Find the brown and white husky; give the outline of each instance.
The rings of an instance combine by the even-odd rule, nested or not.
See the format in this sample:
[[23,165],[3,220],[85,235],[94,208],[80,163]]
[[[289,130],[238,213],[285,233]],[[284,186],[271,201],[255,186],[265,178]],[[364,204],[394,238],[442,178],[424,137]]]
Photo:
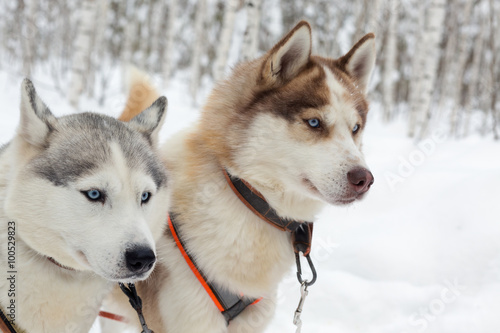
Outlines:
[[[245,181],[281,218],[298,221],[312,221],[325,204],[347,205],[363,197],[373,182],[373,177],[364,161],[361,146],[368,110],[366,95],[367,85],[375,63],[374,34],[367,34],[344,56],[334,59],[311,55],[311,26],[303,20],[269,51],[258,59],[239,64],[228,78],[216,85],[196,125],[172,138],[164,145],[161,157],[169,171],[171,200],[170,216],[175,216],[176,228],[183,239],[183,246],[207,281],[233,294],[263,300],[249,306],[229,324],[187,263],[168,227],[158,244],[159,263],[151,277],[138,285],[149,327],[156,332],[262,332],[273,316],[278,284],[294,263],[290,232],[283,231],[263,221],[254,210],[243,203],[230,186],[224,172]],[[131,117],[141,111],[137,108],[122,116]],[[144,90],[156,96],[155,90],[151,87]],[[123,299],[124,309],[129,308],[127,301]]]

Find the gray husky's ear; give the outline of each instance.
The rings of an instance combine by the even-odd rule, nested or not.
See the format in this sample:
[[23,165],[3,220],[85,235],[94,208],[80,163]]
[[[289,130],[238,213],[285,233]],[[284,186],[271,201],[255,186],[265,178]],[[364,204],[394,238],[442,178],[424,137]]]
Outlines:
[[362,92],[366,92],[367,86],[372,72],[374,68],[376,56],[375,43],[375,36],[373,33],[369,33],[360,39],[352,48],[349,52],[338,60],[340,67],[356,80],[359,88]]
[[20,125],[18,129],[18,134],[26,141],[32,145],[38,147],[43,147],[45,144],[47,135],[52,131],[53,131],[57,121],[48,108],[38,96],[32,83],[29,79],[24,79],[21,86],[21,101],[20,110],[21,114],[20,121]]
[[158,141],[158,134],[165,119],[166,114],[166,110],[168,102],[166,97],[161,96],[149,107],[136,116],[130,120],[129,125],[133,128],[144,134],[149,140],[153,146],[156,146]]
[[269,51],[265,58],[261,74],[261,82],[267,85],[273,86],[277,84],[282,84],[292,79],[301,72],[308,63],[311,55],[311,28],[308,22],[301,21],[279,42]]

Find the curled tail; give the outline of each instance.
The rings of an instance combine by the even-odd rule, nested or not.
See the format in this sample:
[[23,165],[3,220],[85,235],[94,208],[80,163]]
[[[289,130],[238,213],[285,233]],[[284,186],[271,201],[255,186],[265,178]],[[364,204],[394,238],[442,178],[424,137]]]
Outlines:
[[127,84],[129,88],[129,93],[125,107],[122,113],[118,119],[124,121],[129,121],[151,105],[160,95],[152,83],[150,78],[147,74],[132,66],[129,66],[128,71]]

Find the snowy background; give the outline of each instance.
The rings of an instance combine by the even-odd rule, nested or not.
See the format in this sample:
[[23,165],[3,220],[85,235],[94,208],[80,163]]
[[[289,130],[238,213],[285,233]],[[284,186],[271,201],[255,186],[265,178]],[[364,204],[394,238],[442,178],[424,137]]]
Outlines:
[[[364,149],[367,161],[376,180],[366,200],[346,208],[329,207],[319,216],[316,224],[312,256],[319,275],[317,283],[311,287],[303,312],[303,332],[376,333],[410,333],[417,332],[440,333],[498,333],[500,329],[500,197],[500,144],[490,139],[473,136],[459,141],[448,139],[443,131],[435,130],[429,138],[418,143],[406,138],[404,122],[385,125],[380,119],[379,105],[374,104],[369,115],[367,130],[364,135]],[[7,142],[13,136],[18,120],[21,76],[0,72],[0,142]],[[188,88],[179,77],[165,93],[169,99],[168,116],[161,135],[163,141],[178,130],[190,125],[198,116],[198,111],[185,96]],[[288,277],[281,285],[278,310],[268,332],[294,332],[292,317],[299,298],[299,286],[292,268]],[[57,116],[74,112],[70,104],[51,88],[51,82],[41,74],[34,82],[39,94]],[[91,99],[83,101],[83,109],[96,111],[116,116],[121,112],[126,97],[119,92],[119,74],[109,86],[117,88],[113,98],[108,98],[109,105],[101,108]]]
[[[500,46],[492,6],[499,3],[493,0],[447,0],[437,63],[431,122],[427,135],[417,140],[408,138],[409,113],[412,108],[409,92],[419,73],[414,73],[415,50],[427,28],[423,8],[445,2],[441,0],[369,1],[335,2],[320,0],[306,2],[269,0],[264,2],[259,33],[259,54],[271,46],[298,19],[305,16],[313,23],[313,50],[333,51],[335,57],[349,49],[358,34],[372,28],[378,29],[379,60],[370,93],[372,104],[364,137],[364,149],[367,162],[375,177],[375,183],[366,199],[349,207],[328,207],[316,220],[312,257],[318,272],[318,281],[310,289],[303,312],[303,332],[320,333],[500,333],[500,142],[494,140],[495,114],[490,100],[500,89],[494,75],[500,73],[494,50]],[[148,6],[148,2],[112,0],[108,2],[98,1],[97,12],[102,13],[103,4],[111,4],[102,22],[96,22],[94,29],[103,33],[91,47],[87,84],[77,103],[70,103],[68,93],[72,84],[72,64],[80,47],[77,43],[79,8],[93,2],[35,1],[9,1],[0,4],[0,118],[0,143],[5,143],[13,136],[19,119],[20,83],[28,68],[38,93],[57,116],[89,109],[118,117],[124,106],[126,97],[121,68],[125,60],[141,65],[154,75],[154,82],[169,99],[167,120],[161,133],[161,141],[197,120],[200,108],[213,82],[211,70],[224,12],[223,1],[209,0],[203,33],[204,51],[200,53],[197,86],[193,88],[195,30],[194,17],[198,1],[190,0],[178,16],[173,66],[166,85],[164,57],[168,49],[167,34],[155,34],[168,28],[161,15],[175,1],[153,1],[154,6]],[[300,294],[293,268],[280,286],[277,314],[266,332],[294,332],[292,319]],[[243,7],[238,7],[225,71],[239,59],[247,22]],[[392,64],[385,60],[390,49],[390,16],[398,13],[396,58],[392,75],[387,80],[386,69]],[[471,129],[449,137],[452,109],[460,108],[460,125]],[[384,82],[392,82],[396,92],[390,109],[382,106],[385,95]],[[446,86],[460,81],[464,85],[447,92]],[[154,14],[151,25],[148,16]],[[287,19],[292,23],[282,24]]]

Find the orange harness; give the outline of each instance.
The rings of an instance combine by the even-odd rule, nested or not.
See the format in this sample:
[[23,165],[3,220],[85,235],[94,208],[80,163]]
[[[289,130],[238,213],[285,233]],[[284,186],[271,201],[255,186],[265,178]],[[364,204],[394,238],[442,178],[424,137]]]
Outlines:
[[243,311],[248,306],[258,303],[263,298],[253,299],[246,298],[242,295],[237,295],[229,292],[224,288],[221,287],[214,283],[208,281],[207,279],[197,266],[191,256],[187,252],[184,244],[180,237],[173,218],[174,215],[170,214],[168,217],[168,225],[176,244],[189,267],[221,313],[228,323]]
[[[222,170],[230,187],[237,196],[250,210],[264,221],[281,230],[292,233],[293,247],[296,254],[299,281],[302,283],[301,278],[299,255],[300,251],[306,257],[313,270],[312,262],[309,257],[311,247],[312,233],[312,222],[295,221],[281,218],[276,212],[267,202],[261,193],[256,190],[249,184],[245,181],[236,177],[232,176],[225,170]],[[175,214],[168,215],[168,226],[176,244],[182,256],[198,280],[228,323],[238,315],[248,306],[258,303],[262,298],[256,299],[249,299],[243,296],[230,293],[224,288],[208,281],[186,249],[186,247],[179,234],[175,221]],[[315,283],[313,279],[309,284]]]

